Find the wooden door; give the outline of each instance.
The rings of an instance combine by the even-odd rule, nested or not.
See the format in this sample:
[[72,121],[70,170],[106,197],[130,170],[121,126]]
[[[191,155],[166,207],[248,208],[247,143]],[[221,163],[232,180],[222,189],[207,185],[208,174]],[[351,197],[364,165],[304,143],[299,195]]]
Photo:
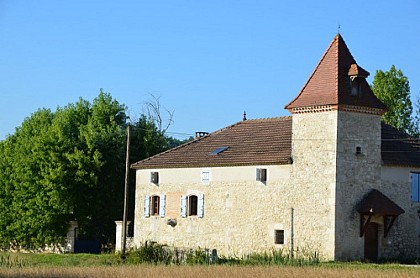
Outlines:
[[364,256],[364,260],[371,262],[376,262],[378,258],[378,224],[376,223],[369,223],[369,224],[365,232]]

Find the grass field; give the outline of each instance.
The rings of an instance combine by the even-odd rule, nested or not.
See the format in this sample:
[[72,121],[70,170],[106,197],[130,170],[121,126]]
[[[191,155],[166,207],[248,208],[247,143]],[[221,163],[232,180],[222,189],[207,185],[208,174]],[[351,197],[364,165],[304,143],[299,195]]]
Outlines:
[[342,278],[353,277],[416,277],[420,277],[420,269],[413,267],[345,267],[330,267],[326,266],[312,267],[294,267],[272,266],[222,266],[218,265],[200,266],[181,266],[140,265],[136,266],[102,266],[80,267],[74,266],[52,267],[6,268],[0,268],[0,277],[92,277],[96,278],[103,277],[195,277],[295,277],[338,277]]
[[122,260],[119,256],[112,254],[93,255],[89,254],[33,254],[11,253],[0,253],[0,277],[94,277],[122,277],[126,278],[135,277],[250,277],[327,277],[338,277],[342,278],[353,277],[420,277],[420,267],[414,266],[401,266],[397,264],[369,264],[357,262],[345,263],[319,263],[314,265],[291,266],[266,264],[266,261],[249,265],[197,265],[151,264],[145,263],[139,264],[129,260]]

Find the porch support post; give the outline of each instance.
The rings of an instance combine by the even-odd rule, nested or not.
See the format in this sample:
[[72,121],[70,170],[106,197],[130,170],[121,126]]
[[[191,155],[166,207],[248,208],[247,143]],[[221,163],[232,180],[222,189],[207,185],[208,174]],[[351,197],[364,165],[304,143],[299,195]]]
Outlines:
[[364,216],[365,216],[364,214],[360,214],[360,237],[364,237],[363,236],[371,220],[372,216],[372,214],[369,215],[367,220],[366,221],[365,223],[364,220]]

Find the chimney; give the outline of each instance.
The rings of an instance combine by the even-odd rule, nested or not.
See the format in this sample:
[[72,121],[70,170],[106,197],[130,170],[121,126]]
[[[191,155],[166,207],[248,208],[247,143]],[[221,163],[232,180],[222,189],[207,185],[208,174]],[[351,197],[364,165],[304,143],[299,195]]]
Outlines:
[[195,137],[196,139],[199,138],[206,136],[210,133],[208,132],[204,132],[200,131],[202,132],[195,132]]

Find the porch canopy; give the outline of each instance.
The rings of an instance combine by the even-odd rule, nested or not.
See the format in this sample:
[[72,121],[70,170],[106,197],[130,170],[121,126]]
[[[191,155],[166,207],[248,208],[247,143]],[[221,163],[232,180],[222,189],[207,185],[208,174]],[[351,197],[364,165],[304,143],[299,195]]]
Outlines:
[[[359,205],[357,210],[360,215],[360,237],[363,236],[373,216],[382,216],[384,223],[384,238],[386,238],[397,217],[405,211],[390,199],[382,193],[376,189],[372,189],[363,199]],[[366,216],[367,218],[365,222]]]

